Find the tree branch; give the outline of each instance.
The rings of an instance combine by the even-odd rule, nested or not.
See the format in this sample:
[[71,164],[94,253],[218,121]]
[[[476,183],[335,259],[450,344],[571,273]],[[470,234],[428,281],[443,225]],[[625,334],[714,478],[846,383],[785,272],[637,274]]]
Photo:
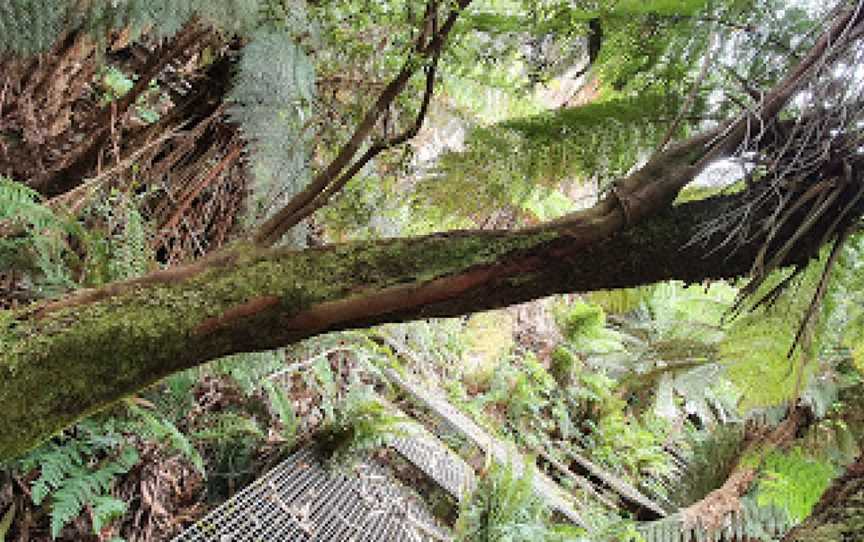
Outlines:
[[[380,149],[370,155],[369,152],[349,169],[350,176],[339,176],[349,165],[360,148],[384,113],[402,92],[419,66],[417,59],[412,56],[407,59],[400,71],[386,87],[356,129],[349,140],[324,170],[317,174],[306,188],[297,194],[258,229],[254,236],[254,242],[261,246],[272,246],[294,225],[316,209],[315,200],[322,197],[326,201],[334,193],[343,187],[364,164],[384,149]],[[459,15],[469,5],[471,0],[460,0],[438,31],[429,36],[427,30],[436,27],[435,2],[430,3],[427,12],[423,27],[414,47],[415,54],[423,58],[431,57],[434,65],[442,48]],[[427,68],[427,90],[429,87],[430,72],[434,82],[434,67],[431,72]]]
[[292,215],[284,219],[280,225],[280,229],[288,230],[327,204],[332,196],[343,189],[346,184],[369,162],[381,152],[402,144],[416,136],[422,126],[427,113],[433,93],[437,63],[440,55],[440,50],[435,50],[431,63],[425,68],[426,74],[426,85],[420,109],[413,125],[400,134],[392,137],[385,141],[376,143],[371,147],[356,161],[334,182],[328,186],[309,203]]

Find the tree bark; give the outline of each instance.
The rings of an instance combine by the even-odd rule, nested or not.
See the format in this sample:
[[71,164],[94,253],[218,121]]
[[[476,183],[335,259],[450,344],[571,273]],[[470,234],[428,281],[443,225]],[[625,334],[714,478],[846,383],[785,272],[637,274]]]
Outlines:
[[[746,192],[670,207],[677,192],[694,178],[709,157],[718,157],[738,146],[748,119],[744,117],[656,154],[644,167],[615,184],[609,195],[595,207],[529,230],[508,232],[460,231],[415,238],[350,243],[296,252],[239,243],[194,264],[173,268],[130,281],[83,292],[33,308],[0,313],[0,460],[15,457],[71,423],[149,385],[170,374],[228,354],[276,348],[325,332],[422,318],[451,316],[518,303],[557,293],[629,287],[671,279],[693,282],[747,275],[765,238],[759,231],[730,250],[703,250],[723,246],[727,232],[718,228],[700,237],[704,245],[688,243],[710,223],[719,224],[755,195]],[[796,250],[784,253],[778,265],[804,264],[828,238],[832,220],[849,201],[858,201],[850,216],[861,216],[864,205],[854,197],[856,183],[845,183],[832,208],[818,215],[813,226],[799,231],[815,204],[798,206],[768,245],[771,254],[794,235]],[[807,61],[767,96],[761,110],[767,123],[805,78]],[[846,13],[820,40],[808,58],[821,58],[821,51],[836,33],[859,21]],[[760,224],[760,217],[749,216],[750,224]],[[752,214],[772,212],[763,206]]]
[[[742,204],[749,195],[742,193],[668,207],[637,225],[626,227],[624,205],[614,206],[614,195],[591,210],[540,227],[521,231],[457,231],[415,238],[355,242],[301,251],[256,248],[250,243],[237,244],[202,261],[93,290],[85,290],[46,304],[0,314],[0,459],[15,457],[73,422],[147,386],[172,373],[232,353],[277,348],[324,332],[424,318],[453,316],[508,305],[558,293],[629,287],[671,279],[693,282],[742,276],[749,271],[760,240],[756,239],[732,252],[716,251],[707,255],[700,246],[686,245],[705,223]],[[813,229],[784,264],[804,264],[819,246],[819,228]],[[629,211],[642,215],[648,210],[634,209],[650,199],[636,194]],[[724,232],[717,232],[708,246],[718,246]]]

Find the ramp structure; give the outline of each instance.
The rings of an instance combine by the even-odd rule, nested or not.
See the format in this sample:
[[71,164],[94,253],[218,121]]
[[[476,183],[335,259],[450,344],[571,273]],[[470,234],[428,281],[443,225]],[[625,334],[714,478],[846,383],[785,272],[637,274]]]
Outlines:
[[[469,418],[444,399],[415,382],[398,374],[395,370],[385,368],[383,372],[387,379],[409,394],[418,402],[430,410],[456,432],[461,434],[501,464],[512,464],[515,473],[519,473],[524,468],[525,460],[518,451],[490,435]],[[549,507],[577,525],[585,526],[576,509],[578,503],[557,484],[541,472],[536,472],[532,478],[535,491],[546,502]]]
[[[372,463],[360,464],[351,474],[325,469],[311,449],[303,448],[175,538],[173,542],[252,542],[273,540],[304,542],[344,541],[357,542],[368,541],[445,542],[453,540],[446,527],[441,527],[428,511],[426,504],[394,478],[384,466]],[[769,540],[787,531],[791,525],[783,513],[753,508],[756,504],[744,502],[741,511],[727,518],[723,529],[707,532],[701,525],[686,526],[680,513],[671,514],[659,520],[639,524],[638,530],[647,542],[742,542],[746,540]],[[469,497],[477,482],[474,469],[421,424],[412,424],[410,429],[389,438],[386,444],[459,502]],[[381,372],[392,383],[433,414],[448,431],[461,435],[499,463],[510,464],[516,473],[524,469],[525,460],[514,447],[493,437],[447,401],[442,394],[390,369]],[[535,491],[549,507],[574,524],[584,526],[579,513],[582,505],[553,480],[540,471],[532,477]],[[638,504],[662,516],[665,512],[659,505],[627,483],[614,477],[581,456],[579,465],[602,482],[621,499]],[[604,501],[605,496],[595,491],[587,494]]]
[[422,503],[417,501],[406,489],[385,473],[381,467],[370,464],[360,465],[352,475],[324,469],[310,448],[294,454],[175,538],[173,542],[254,542],[278,541],[282,542],[369,541],[444,542],[451,540],[450,536],[439,528]]

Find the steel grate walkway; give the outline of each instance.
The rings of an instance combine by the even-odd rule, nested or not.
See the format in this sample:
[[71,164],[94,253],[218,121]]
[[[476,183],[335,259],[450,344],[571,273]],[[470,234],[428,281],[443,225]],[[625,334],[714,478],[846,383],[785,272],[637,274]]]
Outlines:
[[[525,463],[518,451],[494,438],[443,398],[412,381],[403,377],[390,368],[381,372],[392,382],[422,404],[458,432],[462,434],[500,463],[512,465],[516,474],[520,473]],[[574,507],[575,501],[553,481],[538,470],[532,478],[535,491],[547,504],[552,509],[561,514],[576,525],[585,526]]]
[[415,503],[404,488],[396,483],[377,466],[362,465],[356,469],[356,476],[325,470],[310,450],[306,449],[296,453],[175,538],[173,542],[207,542],[326,541],[381,541],[434,542],[450,540],[449,535],[440,532],[421,504]]
[[390,439],[388,445],[425,474],[438,485],[460,502],[473,491],[476,484],[476,477],[473,469],[460,457],[446,447],[435,437],[430,434],[425,434],[425,429],[423,433],[413,434],[409,437],[398,436]]

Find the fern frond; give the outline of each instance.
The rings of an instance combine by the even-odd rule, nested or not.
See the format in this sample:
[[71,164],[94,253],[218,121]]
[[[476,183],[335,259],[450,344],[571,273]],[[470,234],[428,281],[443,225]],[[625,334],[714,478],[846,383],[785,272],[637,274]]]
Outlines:
[[[287,26],[304,20],[305,4],[299,0],[286,3],[270,0],[156,0],[123,0],[86,2],[61,0],[17,0],[0,3],[0,52],[9,51],[25,56],[47,51],[64,32],[76,29],[82,29],[101,42],[114,30],[128,27],[134,40],[146,29],[157,38],[173,35],[194,16],[227,32],[247,35],[264,25],[272,25],[274,15],[281,16],[281,24]],[[274,5],[282,6],[282,11],[275,10]]]
[[293,405],[290,399],[283,388],[277,386],[270,380],[265,380],[264,387],[267,393],[270,402],[271,408],[275,411],[282,426],[282,435],[286,440],[290,446],[294,442],[299,424]]
[[669,111],[668,99],[657,95],[645,94],[635,98],[620,97],[579,107],[558,110],[503,122],[474,130],[467,139],[464,150],[442,154],[431,175],[418,184],[418,199],[429,198],[460,216],[470,216],[506,205],[518,204],[530,198],[536,186],[555,186],[567,180],[585,180],[598,174],[607,179],[623,174],[635,164],[644,150],[656,145],[664,130],[661,120]]
[[229,98],[233,104],[229,110],[230,117],[238,123],[252,153],[252,172],[255,182],[250,213],[252,219],[263,219],[272,210],[278,208],[305,185],[309,176],[307,161],[307,143],[304,125],[315,91],[315,69],[309,58],[288,32],[267,30],[255,32],[243,53]]
[[175,424],[165,417],[158,416],[127,401],[126,405],[131,414],[140,422],[142,431],[147,436],[157,441],[163,441],[190,461],[201,474],[205,474],[204,460],[189,438],[179,430]]
[[128,507],[127,503],[114,497],[106,495],[95,496],[91,501],[91,519],[94,533],[100,533],[106,524],[126,513]]

